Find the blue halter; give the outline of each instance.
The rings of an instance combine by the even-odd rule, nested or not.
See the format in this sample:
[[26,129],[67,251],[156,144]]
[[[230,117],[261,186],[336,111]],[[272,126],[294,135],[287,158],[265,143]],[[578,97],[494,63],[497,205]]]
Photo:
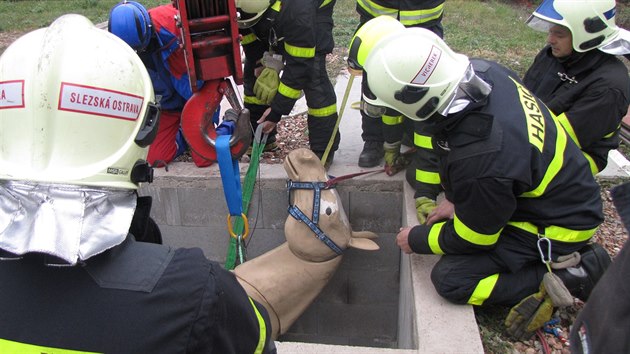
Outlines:
[[[337,254],[342,255],[344,251],[322,231],[318,226],[320,205],[321,191],[327,189],[334,188],[334,185],[326,182],[295,182],[289,179],[287,182],[287,188],[289,200],[288,213],[297,220],[306,224],[314,233],[317,238],[325,244]],[[314,190],[313,205],[313,211],[312,220],[307,217],[296,205],[291,205],[291,191],[294,189],[310,189]]]

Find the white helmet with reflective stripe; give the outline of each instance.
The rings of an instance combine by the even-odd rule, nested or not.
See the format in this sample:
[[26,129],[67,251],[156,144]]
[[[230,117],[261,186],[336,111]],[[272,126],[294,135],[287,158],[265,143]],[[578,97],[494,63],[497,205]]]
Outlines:
[[453,99],[459,83],[465,76],[470,64],[467,56],[453,52],[439,36],[427,29],[414,27],[393,33],[380,39],[368,55],[364,67],[368,82],[368,89],[364,91],[363,98],[368,105],[390,108],[397,111],[413,120],[422,121],[449,105]]
[[9,46],[0,58],[0,179],[136,189],[139,182],[151,181],[152,170],[145,162],[148,146],[156,135],[160,111],[155,104],[151,80],[142,62],[133,50],[119,38],[105,30],[96,28],[88,19],[80,15],[63,15],[48,27],[28,33]]
[[265,12],[269,7],[271,5],[270,0],[236,0],[236,4],[237,10],[239,15],[237,20],[239,28],[248,28],[254,26],[260,19]]
[[615,0],[544,0],[541,4],[532,14],[526,22],[529,26],[537,30],[546,31],[553,25],[560,25],[569,29],[572,35],[572,48],[578,52],[585,52],[592,49],[599,49],[608,53],[618,55],[630,53],[630,32],[620,28],[615,24],[616,10]]

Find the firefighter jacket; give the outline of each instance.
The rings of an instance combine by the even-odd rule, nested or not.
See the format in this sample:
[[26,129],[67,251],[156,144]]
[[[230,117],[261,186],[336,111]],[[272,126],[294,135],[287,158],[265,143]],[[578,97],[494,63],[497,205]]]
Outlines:
[[121,244],[76,266],[53,266],[44,263],[43,257],[28,254],[19,259],[0,261],[0,280],[5,286],[0,287],[0,353],[74,353],[87,352],[110,353],[252,353],[275,352],[267,312],[249,298],[232,273],[223,269],[221,265],[207,260],[200,249],[173,249],[167,246],[138,242],[129,237]]
[[372,18],[383,15],[389,16],[397,19],[406,27],[420,26],[423,27],[430,27],[441,22],[443,15],[444,0],[357,0],[356,10],[360,14],[362,18]]
[[[139,54],[150,76],[156,97],[160,97],[161,108],[165,110],[181,111],[188,100],[192,95],[192,91],[184,55],[184,50],[180,45],[178,37],[179,30],[174,19],[178,12],[173,5],[169,4],[156,7],[148,10],[150,15],[154,33],[149,45],[145,51]],[[202,86],[203,82],[199,80],[198,87]]]
[[551,242],[566,243],[585,242],[590,239],[603,219],[600,189],[589,169],[587,161],[560,125],[540,100],[534,97],[522,84],[515,73],[493,62],[481,60],[472,60],[476,74],[493,87],[489,96],[482,102],[472,103],[461,112],[436,120],[434,128],[435,138],[450,149],[440,158],[440,174],[447,199],[454,204],[454,218],[431,225],[417,225],[409,233],[409,245],[416,253],[453,254],[466,254],[492,249],[503,233],[511,233],[507,237],[525,234],[535,238],[537,234],[544,234]]
[[[258,23],[250,29],[241,30],[243,48],[247,61],[259,61],[265,51],[270,49],[282,54],[285,63],[277,93],[271,104],[271,112],[266,119],[273,122],[279,122],[282,116],[290,113],[295,103],[300,97],[305,84],[310,81],[309,72],[318,71],[313,69],[317,64],[315,60],[316,55],[325,58],[326,54],[331,53],[334,47],[334,42],[332,33],[333,23],[332,12],[336,0],[277,0],[266,12]],[[245,103],[262,104],[245,92]],[[332,108],[336,114],[336,105]],[[325,117],[330,114],[320,114]]]
[[551,49],[547,46],[537,56],[525,75],[523,81],[526,86],[549,107],[552,112],[557,115],[564,128],[581,149],[589,161],[593,175],[599,172],[606,166],[609,151],[619,146],[619,128],[621,120],[626,112],[630,95],[629,90],[630,82],[625,65],[614,56],[595,49],[584,53],[575,53],[565,61],[561,62],[551,54]]

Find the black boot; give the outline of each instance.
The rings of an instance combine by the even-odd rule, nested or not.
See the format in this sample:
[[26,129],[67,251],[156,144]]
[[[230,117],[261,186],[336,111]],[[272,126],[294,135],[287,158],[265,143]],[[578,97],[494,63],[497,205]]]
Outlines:
[[364,143],[364,147],[359,157],[358,164],[359,167],[374,167],[379,165],[384,155],[383,143],[375,141],[367,141]]
[[561,279],[571,294],[586,303],[591,292],[610,264],[611,258],[605,249],[597,243],[592,243],[580,249],[581,258],[580,263],[576,266],[556,271],[556,275]]

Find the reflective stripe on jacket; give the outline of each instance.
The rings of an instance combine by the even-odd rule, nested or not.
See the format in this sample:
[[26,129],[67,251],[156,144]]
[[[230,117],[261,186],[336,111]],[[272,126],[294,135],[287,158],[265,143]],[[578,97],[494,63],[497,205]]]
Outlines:
[[450,151],[441,163],[440,173],[447,197],[455,206],[455,219],[431,226],[421,225],[414,228],[409,237],[411,249],[419,253],[469,253],[494,247],[507,225],[527,231],[535,238],[538,232],[548,232],[549,239],[565,242],[583,242],[591,237],[603,219],[601,199],[598,185],[591,174],[587,161],[558,122],[539,99],[535,98],[521,83],[515,73],[493,62],[472,60],[476,73],[493,87],[486,102],[468,107],[463,111],[447,118],[453,124],[435,137],[447,140]]

